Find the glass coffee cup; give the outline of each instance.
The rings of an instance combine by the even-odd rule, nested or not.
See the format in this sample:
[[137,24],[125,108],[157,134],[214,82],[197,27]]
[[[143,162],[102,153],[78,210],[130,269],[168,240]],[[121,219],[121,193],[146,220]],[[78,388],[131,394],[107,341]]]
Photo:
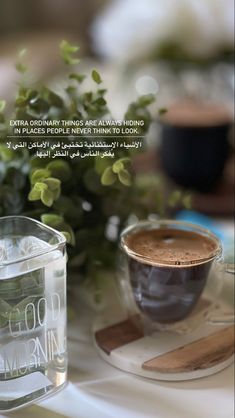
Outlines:
[[121,264],[119,282],[121,286],[122,298],[129,314],[135,318],[140,317],[146,331],[154,329],[167,330],[187,329],[186,322],[190,318],[195,317],[195,313],[201,313],[204,319],[217,299],[223,286],[223,278],[226,266],[223,260],[223,254],[221,242],[213,233],[199,226],[184,222],[171,220],[143,221],[128,227],[122,232],[120,241],[121,253]]

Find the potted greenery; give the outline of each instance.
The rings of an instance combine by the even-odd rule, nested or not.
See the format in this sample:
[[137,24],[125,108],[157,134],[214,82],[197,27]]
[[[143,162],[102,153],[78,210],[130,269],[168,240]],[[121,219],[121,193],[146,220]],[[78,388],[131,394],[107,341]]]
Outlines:
[[[27,149],[14,151],[7,148],[6,142],[9,131],[8,122],[4,113],[5,103],[1,101],[0,109],[0,216],[18,214],[23,214],[39,220],[61,231],[65,234],[69,244],[69,261],[70,283],[84,277],[98,278],[100,269],[113,267],[115,259],[116,243],[120,230],[132,215],[136,218],[146,218],[151,211],[161,216],[163,212],[162,184],[158,176],[149,177],[134,175],[132,166],[133,151],[126,149],[118,150],[115,160],[107,158],[70,159],[60,158],[51,160],[36,158],[34,152]],[[82,92],[81,88],[85,75],[70,70],[64,97],[60,97],[57,93],[43,85],[28,86],[26,82],[20,84],[18,90],[11,119],[23,120],[40,119],[60,120],[99,119],[109,114],[101,78],[98,72],[94,70],[91,75],[96,86],[94,91]],[[148,107],[155,100],[152,95],[139,97],[137,101],[130,105],[124,117],[129,120],[145,120],[143,135],[147,132],[151,119]],[[69,68],[78,63],[76,56],[78,48],[63,40],[60,46],[62,58]],[[20,59],[16,65],[19,72],[24,73],[26,68]],[[180,199],[179,193],[174,192],[170,199],[170,205]]]

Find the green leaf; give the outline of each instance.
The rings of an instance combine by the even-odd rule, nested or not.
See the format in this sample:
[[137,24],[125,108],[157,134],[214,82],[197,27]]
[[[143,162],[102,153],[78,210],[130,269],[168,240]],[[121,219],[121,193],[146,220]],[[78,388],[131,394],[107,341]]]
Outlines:
[[174,207],[178,202],[179,204],[180,198],[181,200],[182,195],[181,191],[177,190],[173,191],[169,197],[168,202],[168,203],[170,207]]
[[35,201],[40,200],[41,196],[41,192],[34,189],[32,189],[28,195],[29,202],[30,201]]
[[111,166],[110,168],[110,166],[106,168],[101,178],[101,181],[102,185],[107,186],[109,186],[115,183],[116,179],[116,175],[114,173]]
[[40,117],[49,115],[48,114],[50,109],[50,105],[48,101],[40,97],[35,100],[30,102],[29,105],[31,109],[35,112],[35,117]]
[[6,106],[6,101],[2,100],[0,100],[0,112],[1,114],[4,110]]
[[65,232],[65,230],[61,231],[60,232],[65,236],[67,243],[74,246],[76,243],[75,237],[74,233],[72,229],[68,224]]
[[[44,182],[48,187],[53,196],[53,200],[57,200],[59,198],[61,191],[61,184],[60,180],[59,180],[55,178],[48,178],[44,180]],[[49,206],[51,206],[50,204]]]
[[36,90],[29,90],[31,89],[21,92],[23,93],[23,97],[27,98],[28,101],[32,103],[36,101],[37,100],[39,96],[39,92]]
[[191,209],[192,207],[192,196],[189,194],[185,194],[187,195],[183,196],[182,202],[185,208],[187,209]]
[[101,84],[102,82],[102,80],[100,74],[95,70],[93,70],[92,73],[92,79],[96,82],[94,83]]
[[34,185],[38,182],[42,181],[47,178],[51,176],[51,172],[49,170],[45,169],[36,169],[33,173],[31,177],[31,184]]
[[33,202],[33,201],[40,200],[41,198],[42,191],[44,190],[44,186],[48,187],[42,183],[36,183],[32,190],[30,192],[28,196],[28,199]]
[[77,91],[76,87],[72,85],[71,85],[67,87],[66,88],[65,90],[69,96],[73,98],[75,95]]
[[126,186],[131,186],[132,182],[130,173],[125,169],[121,169],[118,173],[118,177],[121,183]]
[[153,94],[147,94],[149,95],[144,95],[139,97],[138,100],[138,104],[139,106],[144,107],[148,106],[155,102],[156,98]]
[[36,191],[40,191],[41,192],[48,189],[47,183],[46,185],[44,182],[38,182],[34,185],[34,188]]
[[27,51],[26,49],[21,49],[19,53],[18,52],[18,56],[17,61],[15,65],[16,69],[19,73],[23,74],[27,71],[27,67],[22,61],[22,60],[24,57]]
[[8,319],[6,319],[0,315],[0,328],[5,327],[8,323]]
[[45,183],[41,182],[37,182],[34,186],[32,190],[30,192],[28,196],[28,199],[31,201],[36,201],[41,199],[42,193],[43,192],[48,189],[48,187]]
[[8,162],[12,161],[14,159],[15,155],[14,151],[12,149],[8,149],[5,145],[0,145],[0,158],[2,161],[7,163]]
[[19,73],[24,74],[27,70],[27,66],[24,64],[19,62],[17,63],[16,64],[16,69]]
[[62,39],[60,46],[61,51],[67,53],[74,53],[78,52],[79,48],[77,45],[73,45],[68,42],[69,41],[63,40]]
[[52,191],[48,189],[46,189],[42,191],[41,196],[41,200],[42,202],[45,206],[50,207],[52,206],[54,201],[54,197]]
[[0,113],[0,125],[5,123],[5,118],[4,114]]
[[131,158],[129,157],[122,157],[124,158],[120,158],[118,161],[122,162],[124,164],[131,164]]
[[86,75],[76,73],[72,73],[69,75],[69,79],[71,79],[77,81],[80,85],[83,82],[86,77]]
[[93,100],[93,104],[95,104],[99,106],[105,106],[107,103],[105,99],[101,97],[100,97],[94,101]]
[[0,298],[0,315],[3,315],[5,317],[9,316],[11,309],[11,305],[10,305],[4,300]]
[[53,195],[53,197],[54,201],[58,200],[59,196],[60,198],[61,192],[61,187],[60,187],[57,189],[52,191]]
[[26,48],[22,48],[19,52],[18,54],[18,58],[20,59],[24,58],[25,54],[26,56],[27,50]]
[[23,96],[18,96],[15,101],[16,108],[17,107],[23,107],[27,105],[27,99]]
[[61,159],[57,159],[57,160],[50,162],[47,166],[47,170],[49,170],[50,171],[52,176],[57,178],[63,182],[64,182],[68,181],[71,177],[72,173],[70,166],[67,162]]
[[[34,296],[28,296],[19,303],[13,307],[10,317],[12,322],[18,322],[24,320],[25,316],[25,310],[26,306],[30,304],[34,304],[34,303],[36,299]],[[28,309],[27,316],[28,320],[29,318],[32,319],[33,317],[33,308],[32,308],[30,313],[30,309]]]
[[79,48],[78,46],[72,45],[68,42],[65,40],[63,40],[60,45],[60,49],[61,55],[66,65],[73,65],[78,64],[80,60],[78,58],[74,57],[74,53],[75,54],[78,52]]
[[51,105],[57,108],[63,108],[64,103],[63,100],[59,95],[52,91],[48,89],[48,99]]
[[41,217],[41,221],[46,225],[53,227],[53,228],[57,228],[58,226],[64,222],[64,218],[62,216],[54,214],[43,214]]
[[64,236],[65,238],[67,243],[70,243],[71,237],[69,233],[65,231],[60,231]]
[[90,103],[91,103],[91,102],[93,99],[93,93],[91,92],[86,92],[85,94],[84,92],[83,98],[84,96],[84,101]]
[[107,89],[98,89],[97,94],[101,96],[102,97],[107,93]]
[[44,184],[46,184],[51,191],[58,190],[56,189],[60,188],[61,184],[60,180],[56,178],[50,177],[44,180]]
[[121,160],[117,160],[113,165],[112,168],[113,172],[117,174],[118,172],[119,174],[120,170],[124,169],[124,165],[122,161]]
[[11,292],[15,290],[20,290],[20,284],[19,280],[6,280],[8,281],[4,281],[0,282],[1,283],[0,290],[1,294],[3,292]]
[[158,111],[158,112],[160,116],[165,114],[166,112],[167,114],[167,109],[165,108],[160,108]]

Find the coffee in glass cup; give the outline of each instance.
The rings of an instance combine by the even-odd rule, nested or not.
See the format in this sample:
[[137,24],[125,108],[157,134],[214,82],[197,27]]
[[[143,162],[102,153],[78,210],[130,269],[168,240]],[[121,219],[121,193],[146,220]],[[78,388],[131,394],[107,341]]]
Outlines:
[[124,268],[120,277],[121,286],[126,303],[130,310],[133,306],[143,318],[156,325],[164,325],[176,323],[187,319],[194,310],[207,289],[210,287],[210,293],[209,297],[213,299],[222,286],[223,271],[222,248],[220,241],[216,236],[207,230],[198,226],[184,222],[176,221],[144,221],[125,229],[121,235],[121,246]]

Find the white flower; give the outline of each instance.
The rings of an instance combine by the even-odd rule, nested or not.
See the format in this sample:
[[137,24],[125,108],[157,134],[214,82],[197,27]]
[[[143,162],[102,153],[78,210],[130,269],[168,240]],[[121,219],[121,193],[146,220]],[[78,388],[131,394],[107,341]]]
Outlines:
[[233,48],[234,40],[234,9],[233,0],[115,0],[96,20],[92,29],[92,33],[96,49],[103,55],[109,58],[126,61],[147,57],[162,44],[166,42],[173,42],[179,45],[185,54],[189,54],[198,57],[209,57],[215,55],[223,48]]

